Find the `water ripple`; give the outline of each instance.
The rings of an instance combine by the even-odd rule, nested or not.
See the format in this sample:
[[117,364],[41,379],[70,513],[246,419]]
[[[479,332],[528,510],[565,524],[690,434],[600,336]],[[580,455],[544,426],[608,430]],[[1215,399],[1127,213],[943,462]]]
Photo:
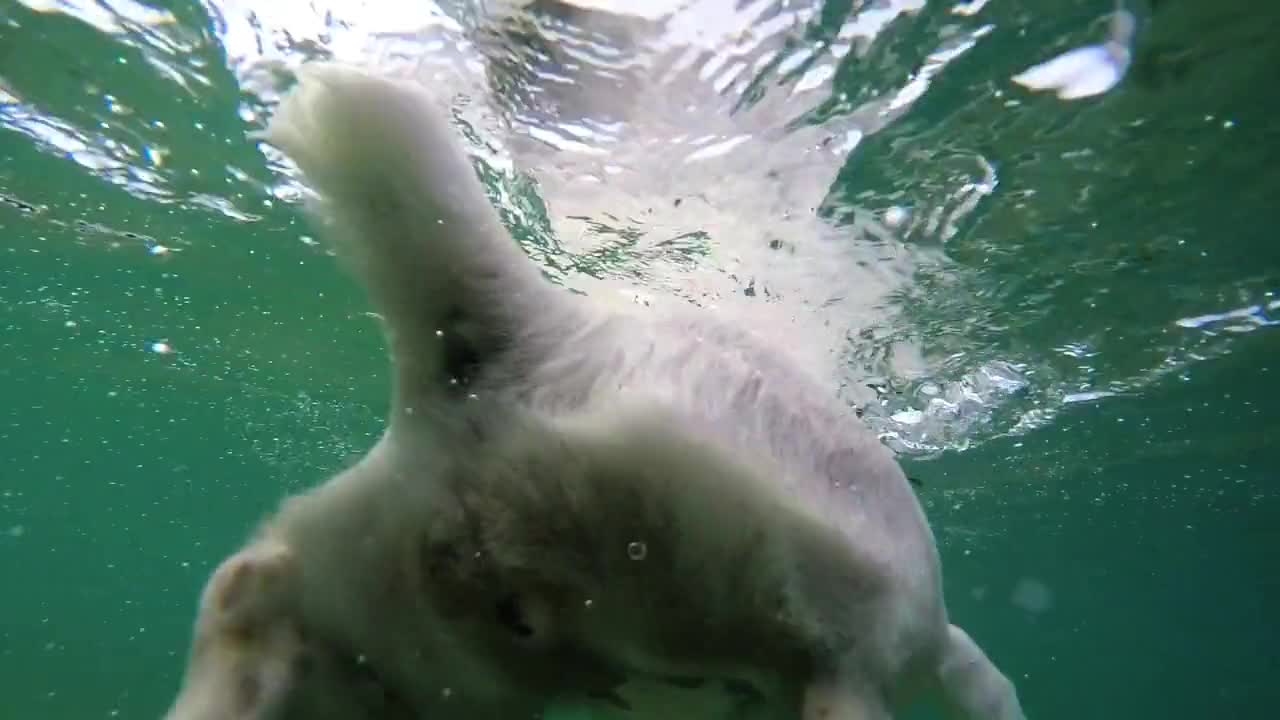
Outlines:
[[[834,378],[844,397],[899,452],[927,455],[1042,426],[1074,406],[1131,394],[1229,351],[1243,337],[1278,324],[1274,243],[1222,239],[1221,226],[1248,228],[1271,201],[1262,189],[1280,163],[1268,158],[1265,117],[1250,90],[1268,84],[1275,46],[1250,39],[1228,7],[1160,4],[1160,24],[1130,9],[1124,27],[1109,0],[1076,10],[1032,11],[1014,3],[871,0],[826,5],[812,0],[576,0],[568,1],[208,0],[181,13],[132,0],[25,0],[0,14],[5,63],[0,82],[0,127],[39,151],[123,190],[145,208],[178,207],[238,224],[258,224],[307,195],[291,165],[274,149],[245,142],[246,131],[260,128],[301,62],[322,57],[371,65],[427,83],[452,113],[503,220],[557,282],[618,302],[689,302],[765,330]],[[0,174],[0,200],[34,218],[67,225],[36,190],[16,189]],[[32,39],[58,19],[80,23],[95,59]],[[189,248],[190,238],[158,239],[83,222],[83,230],[154,248]],[[1257,73],[1206,75],[1227,54],[1252,54]],[[1213,179],[1249,172],[1260,179],[1233,197],[1216,197]],[[43,63],[61,70],[38,75],[22,69]]]

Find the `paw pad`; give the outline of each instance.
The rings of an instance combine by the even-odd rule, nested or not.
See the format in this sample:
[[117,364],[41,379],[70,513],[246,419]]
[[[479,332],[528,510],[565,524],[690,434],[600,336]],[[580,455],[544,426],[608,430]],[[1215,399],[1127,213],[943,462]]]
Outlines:
[[295,559],[291,551],[280,543],[264,543],[248,547],[225,560],[213,574],[206,592],[205,607],[221,628],[232,631],[245,631],[254,628],[286,611],[292,601],[297,578]]

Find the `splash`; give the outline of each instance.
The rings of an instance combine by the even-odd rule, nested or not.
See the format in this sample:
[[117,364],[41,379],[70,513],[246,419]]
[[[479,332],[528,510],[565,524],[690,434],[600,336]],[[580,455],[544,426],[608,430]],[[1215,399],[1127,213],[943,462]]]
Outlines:
[[[876,0],[836,11],[805,0],[670,0],[640,4],[611,0],[403,3],[390,0],[210,0],[203,26],[142,2],[24,0],[4,16],[6,52],[29,58],[36,50],[22,24],[61,16],[101,34],[104,65],[86,74],[73,53],[49,56],[67,70],[56,92],[33,82],[21,63],[6,63],[0,82],[0,128],[83,175],[125,191],[143,218],[176,208],[243,227],[286,221],[281,209],[305,201],[308,191],[279,153],[244,140],[268,116],[298,64],[318,57],[375,66],[431,84],[463,133],[493,201],[524,247],[557,283],[602,299],[645,307],[688,302],[762,330],[823,373],[892,447],[905,454],[929,455],[1043,427],[1068,408],[1131,394],[1226,351],[1228,339],[1276,324],[1271,296],[1232,305],[1229,292],[1142,306],[1142,319],[1117,330],[1100,318],[1116,314],[1128,280],[1111,279],[1195,248],[1186,217],[1128,241],[1089,244],[1088,235],[1112,231],[1097,198],[1146,183],[1106,176],[1154,117],[1128,117],[1091,125],[1056,103],[1026,103],[1007,83],[1104,106],[1133,65],[1136,18],[1123,8],[1111,15],[1107,39],[1018,71],[1086,28],[1055,15],[1012,16],[1001,3]],[[33,223],[70,228],[92,248],[137,250],[140,262],[186,263],[199,238],[124,229],[65,216],[34,188],[5,186],[0,205]],[[1159,224],[1176,202],[1137,191],[1122,210]],[[1200,188],[1193,164],[1215,147],[1206,142],[1160,180]],[[1221,133],[1244,134],[1249,127],[1214,113],[1204,123]],[[323,251],[319,241],[289,230],[290,241]],[[1248,291],[1275,286],[1273,277],[1258,275]],[[995,37],[1008,41],[998,57],[987,51]]]

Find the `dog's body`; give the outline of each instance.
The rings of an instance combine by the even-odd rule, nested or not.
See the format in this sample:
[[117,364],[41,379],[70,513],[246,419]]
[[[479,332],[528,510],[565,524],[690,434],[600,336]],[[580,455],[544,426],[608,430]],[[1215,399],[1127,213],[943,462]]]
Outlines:
[[[921,690],[936,689],[965,720],[1016,720],[1022,717],[1012,686],[945,614],[935,545],[918,502],[889,452],[818,383],[752,334],[723,327],[707,316],[634,317],[606,312],[544,281],[501,226],[453,133],[417,87],[330,65],[305,66],[300,85],[279,108],[266,137],[294,159],[323,199],[320,209],[384,318],[395,371],[391,421],[383,438],[361,462],[314,490],[290,500],[244,549],[225,561],[206,586],[185,685],[169,715],[171,720],[338,718],[461,720],[530,717],[554,702],[597,702],[602,708],[649,707],[643,688],[724,688],[735,717],[768,720],[875,720]],[[665,717],[688,717],[676,691]]]

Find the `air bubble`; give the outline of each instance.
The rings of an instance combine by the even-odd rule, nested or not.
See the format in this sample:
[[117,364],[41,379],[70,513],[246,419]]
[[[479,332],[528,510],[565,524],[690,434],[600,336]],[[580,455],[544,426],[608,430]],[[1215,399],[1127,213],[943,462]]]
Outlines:
[[627,545],[627,553],[630,558],[637,561],[645,559],[647,555],[647,547],[644,542],[634,541]]

